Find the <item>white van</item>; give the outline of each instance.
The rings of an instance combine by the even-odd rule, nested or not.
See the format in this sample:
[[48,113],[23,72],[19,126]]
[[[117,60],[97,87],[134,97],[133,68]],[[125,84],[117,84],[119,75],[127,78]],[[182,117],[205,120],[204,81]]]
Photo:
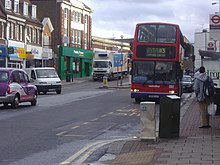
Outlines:
[[38,67],[34,68],[26,68],[24,69],[30,78],[30,82],[37,87],[38,93],[39,95],[42,91],[44,95],[45,94],[48,92],[55,91],[58,95],[59,93],[60,95],[62,86],[61,85],[61,81],[55,69],[56,68],[50,67]]

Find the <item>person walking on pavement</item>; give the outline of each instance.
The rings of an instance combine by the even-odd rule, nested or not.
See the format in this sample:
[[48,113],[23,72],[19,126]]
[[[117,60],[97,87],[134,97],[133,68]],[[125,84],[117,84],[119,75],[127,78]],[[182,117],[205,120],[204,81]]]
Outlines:
[[208,110],[208,105],[210,102],[210,100],[205,97],[204,88],[204,83],[207,78],[209,78],[212,83],[213,83],[212,79],[205,73],[205,68],[206,67],[202,66],[199,68],[199,72],[196,73],[194,77],[195,77],[194,86],[194,90],[196,97],[197,103],[198,101],[200,116],[201,122],[201,126],[198,128],[210,128],[211,126],[209,124],[209,116],[207,108]]

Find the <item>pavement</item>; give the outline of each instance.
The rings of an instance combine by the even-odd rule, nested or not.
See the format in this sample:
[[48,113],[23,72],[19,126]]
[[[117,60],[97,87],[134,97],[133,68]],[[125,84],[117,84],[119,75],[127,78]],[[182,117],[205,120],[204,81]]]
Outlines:
[[[156,141],[143,141],[139,139],[129,140],[116,144],[111,144],[114,146],[108,148],[107,154],[113,155],[117,153],[114,158],[114,155],[111,160],[106,160],[104,155],[97,163],[94,163],[94,165],[105,165],[109,164],[114,165],[189,165],[220,165],[220,116],[210,116],[210,122],[211,128],[198,128],[200,125],[200,120],[199,115],[198,106],[195,99],[195,95],[193,93],[188,100],[181,106],[180,123],[179,137],[169,138],[159,138],[158,136]],[[116,153],[115,151],[114,147],[118,148]]]
[[[199,115],[198,106],[195,99],[195,95],[191,94],[188,100],[181,105],[180,114],[180,124],[179,137],[169,138],[163,138],[157,137],[157,141],[143,141],[138,138],[130,140],[120,141],[113,142],[109,147],[105,154],[96,162],[86,165],[189,165],[220,165],[220,116],[210,116],[210,122],[211,128],[198,128],[200,125],[200,120]],[[80,83],[89,79],[79,79],[74,83]]]

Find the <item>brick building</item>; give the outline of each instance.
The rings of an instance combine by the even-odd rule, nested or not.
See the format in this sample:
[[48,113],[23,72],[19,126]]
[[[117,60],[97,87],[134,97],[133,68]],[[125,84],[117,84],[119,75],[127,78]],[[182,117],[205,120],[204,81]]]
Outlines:
[[57,57],[57,63],[56,67],[60,75],[61,79],[65,79],[68,73],[69,74],[74,77],[81,77],[90,76],[92,69],[92,62],[91,39],[91,34],[92,20],[91,16],[93,11],[86,5],[84,3],[77,0],[59,0],[61,1],[53,0],[30,0],[33,4],[37,5],[38,9],[37,15],[41,19],[45,17],[49,17],[51,21],[54,26],[54,30],[51,37],[53,50],[54,50]]
[[[1,60],[0,67],[7,67],[24,68],[32,63],[34,65],[39,65],[41,61],[42,57],[41,58],[42,52],[42,24],[37,18],[36,12],[37,8],[36,5],[31,4],[29,0],[2,0],[0,3],[0,29],[1,27],[0,43],[4,45],[0,47],[0,52],[3,52],[4,55],[1,54]],[[6,51],[4,50],[6,46]]]

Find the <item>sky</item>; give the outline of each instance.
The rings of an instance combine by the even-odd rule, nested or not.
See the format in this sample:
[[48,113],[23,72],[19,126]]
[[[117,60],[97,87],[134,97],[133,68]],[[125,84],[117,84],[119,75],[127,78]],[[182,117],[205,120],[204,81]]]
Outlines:
[[[219,11],[220,6],[219,5],[220,0],[168,0],[80,0],[82,1],[93,10],[92,17],[92,35],[105,38],[121,38],[122,35],[124,39],[125,38],[133,38],[134,34],[135,27],[137,23],[150,22],[161,22],[174,23],[179,25],[183,35],[187,37],[192,44],[194,41],[194,33],[209,28],[209,15]],[[216,5],[212,5],[213,1],[218,3]]]

